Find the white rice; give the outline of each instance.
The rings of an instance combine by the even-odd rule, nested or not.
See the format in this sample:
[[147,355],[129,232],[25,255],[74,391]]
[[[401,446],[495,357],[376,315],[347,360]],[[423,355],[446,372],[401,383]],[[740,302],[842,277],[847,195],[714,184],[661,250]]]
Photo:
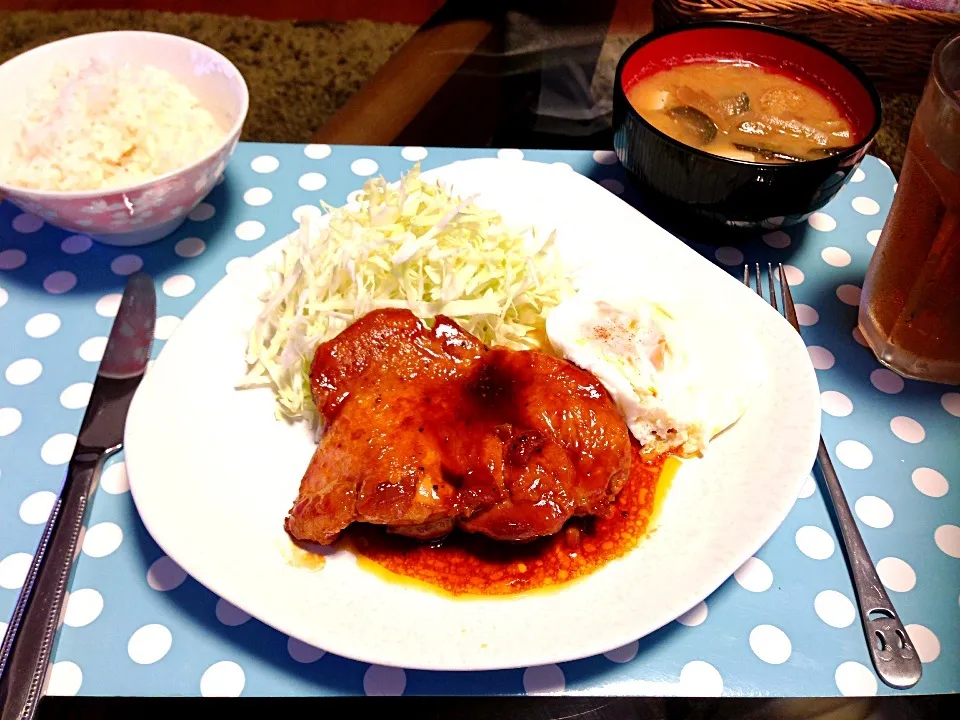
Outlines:
[[0,142],[0,179],[12,186],[55,191],[97,190],[140,183],[188,165],[217,147],[226,134],[191,91],[166,71],[153,67],[110,66],[95,60],[81,68],[58,67],[47,83],[38,87],[19,114],[20,133]]

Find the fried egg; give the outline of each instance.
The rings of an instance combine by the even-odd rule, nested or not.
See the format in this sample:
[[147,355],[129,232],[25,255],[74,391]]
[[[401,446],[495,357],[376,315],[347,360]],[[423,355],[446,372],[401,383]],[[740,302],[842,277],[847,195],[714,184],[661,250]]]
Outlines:
[[706,308],[678,299],[580,293],[557,306],[546,318],[547,337],[556,352],[574,364],[592,373],[607,389],[645,453],[677,452],[683,455],[703,454],[712,438],[735,423],[743,415],[763,380],[759,348],[755,338]]

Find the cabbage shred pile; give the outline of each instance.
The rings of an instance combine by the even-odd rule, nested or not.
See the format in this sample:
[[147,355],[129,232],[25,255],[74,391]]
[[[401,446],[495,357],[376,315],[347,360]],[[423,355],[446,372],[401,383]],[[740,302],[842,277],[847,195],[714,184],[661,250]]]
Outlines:
[[544,238],[531,228],[513,229],[505,226],[498,212],[477,207],[471,198],[460,198],[442,183],[422,181],[418,164],[393,186],[381,177],[367,181],[355,199],[337,209],[321,203],[325,216],[302,215],[299,230],[290,236],[279,261],[269,268],[270,288],[262,297],[264,307],[249,335],[246,356],[248,372],[240,387],[269,386],[276,392],[278,418],[319,420],[309,389],[309,370],[316,347],[367,313],[378,308],[407,308],[426,322],[441,313],[452,318],[486,344],[518,349],[546,349],[545,317],[569,293],[571,286],[554,246],[554,232]]

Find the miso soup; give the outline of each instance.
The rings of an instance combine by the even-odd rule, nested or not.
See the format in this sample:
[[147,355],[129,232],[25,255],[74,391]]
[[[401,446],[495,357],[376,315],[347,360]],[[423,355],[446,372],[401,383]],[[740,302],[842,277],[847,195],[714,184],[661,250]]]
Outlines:
[[678,141],[716,155],[753,162],[786,163],[819,159],[839,152],[859,142],[854,125],[834,100],[821,91],[784,74],[752,64],[728,63],[693,63],[670,68],[640,79],[627,92],[628,99],[641,116],[662,132]]

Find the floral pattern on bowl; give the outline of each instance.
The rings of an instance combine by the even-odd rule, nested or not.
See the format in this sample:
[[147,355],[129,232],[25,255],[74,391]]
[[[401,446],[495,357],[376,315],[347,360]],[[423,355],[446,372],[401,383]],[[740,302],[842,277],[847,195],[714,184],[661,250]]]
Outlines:
[[221,176],[237,145],[248,108],[248,91],[243,78],[229,60],[210,48],[182,37],[149,32],[119,31],[78,36],[39,47],[0,65],[0,83],[15,101],[19,93],[25,93],[56,64],[74,62],[93,56],[109,56],[117,61],[152,65],[164,69],[189,87],[201,102],[227,130],[221,145],[213,152],[178,170],[137,185],[93,191],[61,192],[21,188],[0,184],[0,193],[23,210],[66,230],[84,233],[103,243],[124,246],[140,245],[162,238],[177,228],[212,189]]

